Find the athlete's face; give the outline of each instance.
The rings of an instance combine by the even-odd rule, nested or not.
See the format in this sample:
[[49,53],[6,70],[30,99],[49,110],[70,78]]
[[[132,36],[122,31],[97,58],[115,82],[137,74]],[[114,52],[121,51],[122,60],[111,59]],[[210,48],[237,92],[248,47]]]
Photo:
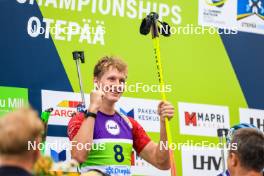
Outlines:
[[107,71],[99,78],[95,78],[94,81],[97,85],[98,86],[100,86],[102,90],[103,90],[105,94],[104,99],[112,103],[113,103],[117,102],[120,98],[124,90],[125,80],[126,82],[127,73],[121,72],[119,72],[116,68],[112,68],[110,67],[108,71]]

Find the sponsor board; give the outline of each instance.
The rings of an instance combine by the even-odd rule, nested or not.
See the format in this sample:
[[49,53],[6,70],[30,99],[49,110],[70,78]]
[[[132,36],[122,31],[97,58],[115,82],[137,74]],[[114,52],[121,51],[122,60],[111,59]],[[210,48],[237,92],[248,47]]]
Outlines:
[[[133,118],[148,132],[159,132],[160,125],[160,121],[159,116],[157,112],[157,109],[159,101],[157,100],[153,100],[134,98],[122,97],[116,104],[116,110],[121,113],[125,115]],[[79,93],[67,92],[56,91],[42,90],[42,110],[44,110],[52,107],[55,110],[51,114],[49,121],[49,125],[67,125],[73,113],[76,112],[77,106],[81,100],[81,96]],[[85,99],[87,100],[86,105],[88,106],[89,95],[85,93]]]
[[230,0],[199,0],[199,24],[203,26],[210,26],[222,28],[235,28],[235,24],[233,20],[231,19],[236,19],[236,1]]
[[260,130],[264,132],[264,110],[254,109],[241,108],[239,109],[240,119],[240,123],[249,123],[255,126],[260,129]]
[[[77,112],[77,106],[80,104],[81,100],[81,95],[78,93],[68,92],[56,91],[42,90],[42,111],[44,111],[49,108],[53,108],[54,109],[50,116],[48,124],[51,125],[63,125],[67,126],[70,119],[73,113]],[[88,106],[89,95],[85,94],[85,100],[87,100],[86,105]]]
[[133,174],[141,175],[148,176],[162,176],[166,175],[169,176],[170,174],[170,170],[160,170],[156,168],[147,162],[139,156],[138,156],[136,152],[133,151],[132,158],[132,165],[131,170]]
[[160,130],[160,119],[157,110],[159,101],[157,100],[144,99],[122,97],[117,103],[116,105],[116,109],[121,113],[128,116],[133,118],[148,132],[159,132]]
[[28,90],[24,88],[6,87],[1,87],[0,85],[0,116],[4,115],[4,114],[16,109],[26,106],[28,103]]
[[221,150],[214,148],[197,147],[187,146],[183,146],[182,149],[181,153],[182,161],[182,170],[183,176],[199,176],[216,175],[220,174],[223,170],[222,169],[222,163]]
[[237,13],[237,23],[239,30],[248,32],[252,32],[257,33],[264,34],[264,0],[238,0]]
[[[71,153],[70,148],[71,150],[71,144],[68,138],[69,137],[55,137],[47,136],[45,144],[44,154],[47,156],[49,156],[53,159],[54,163],[53,166],[53,170],[57,170],[66,169],[68,168],[60,168],[60,166],[65,165],[71,161]],[[76,172],[77,170],[77,168],[71,168],[70,172]]]
[[229,112],[228,107],[222,106],[211,105],[199,104],[185,103],[179,102],[178,105],[179,113],[180,129],[180,133],[183,134],[193,135],[204,136],[217,136],[217,129],[222,128],[228,128],[230,127],[229,116]]
[[214,27],[249,32],[253,33],[264,34],[264,0],[199,0],[199,24],[203,26],[212,26]]

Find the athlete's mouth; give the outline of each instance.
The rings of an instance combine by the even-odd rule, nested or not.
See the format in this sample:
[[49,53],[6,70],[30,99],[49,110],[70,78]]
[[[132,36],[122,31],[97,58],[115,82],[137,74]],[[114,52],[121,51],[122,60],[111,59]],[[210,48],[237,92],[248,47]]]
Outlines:
[[113,88],[109,91],[113,94],[114,94],[118,95],[122,93],[123,91],[123,87],[111,87]]
[[121,93],[117,91],[111,91],[111,94],[115,95],[119,95]]

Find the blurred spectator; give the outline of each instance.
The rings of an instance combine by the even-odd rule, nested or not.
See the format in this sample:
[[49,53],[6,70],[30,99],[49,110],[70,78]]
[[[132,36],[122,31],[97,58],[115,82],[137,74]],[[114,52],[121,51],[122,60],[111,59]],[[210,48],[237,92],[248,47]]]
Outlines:
[[41,135],[43,131],[43,126],[41,121],[36,112],[29,108],[24,108],[7,114],[3,117],[0,118],[0,176],[31,176],[32,169],[34,164],[40,155],[39,151],[32,148],[28,148],[28,142],[31,141],[32,143],[36,142],[36,146],[41,140]]
[[230,174],[232,176],[263,176],[264,160],[264,133],[259,130],[255,128],[242,128],[235,131],[232,138],[231,139],[231,149],[229,152],[227,161],[228,167],[228,171],[226,175]]

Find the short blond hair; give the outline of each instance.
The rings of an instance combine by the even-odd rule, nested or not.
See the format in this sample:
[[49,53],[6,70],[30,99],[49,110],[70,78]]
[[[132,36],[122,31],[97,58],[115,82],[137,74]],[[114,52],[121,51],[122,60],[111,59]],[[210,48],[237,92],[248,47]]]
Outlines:
[[40,137],[43,132],[44,128],[42,123],[36,112],[30,108],[23,108],[12,112],[11,112],[2,117],[0,117],[0,155],[13,155],[25,153],[28,151],[28,141],[35,141],[36,138]]
[[127,65],[124,61],[119,58],[115,56],[104,56],[98,61],[94,68],[94,77],[98,77],[99,78],[107,71],[111,68],[115,68],[116,69],[120,72],[127,74]]

